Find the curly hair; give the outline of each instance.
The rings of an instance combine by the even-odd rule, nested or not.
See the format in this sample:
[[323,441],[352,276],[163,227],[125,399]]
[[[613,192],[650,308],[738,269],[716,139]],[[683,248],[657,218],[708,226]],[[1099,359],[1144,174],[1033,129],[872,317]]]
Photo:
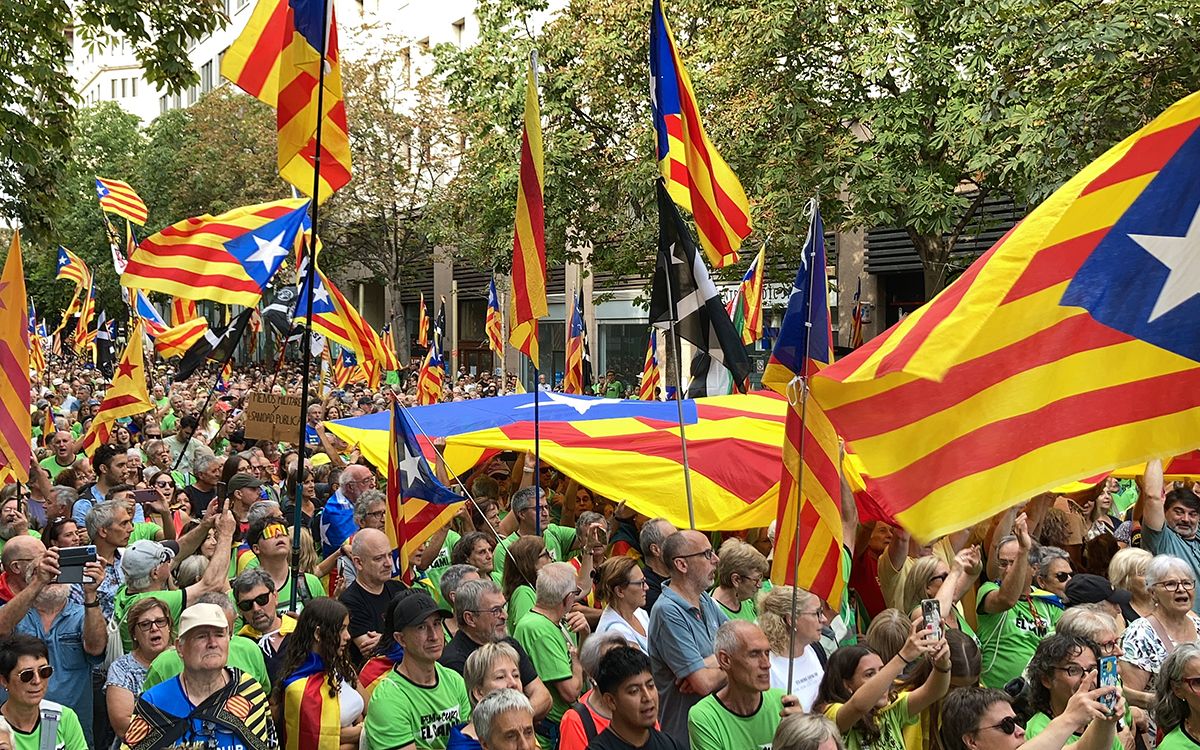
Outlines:
[[1070,538],[1069,523],[1066,513],[1056,508],[1049,508],[1044,517],[1037,540],[1038,544],[1047,546],[1062,547],[1068,543]]
[[351,686],[357,686],[357,674],[347,649],[341,646],[341,636],[343,624],[348,616],[348,610],[340,601],[326,597],[318,597],[307,602],[299,617],[294,631],[287,639],[279,672],[281,679],[275,682],[274,689],[281,696],[286,677],[296,672],[307,659],[310,653],[316,653],[325,663],[325,677],[330,697],[337,696],[341,682],[349,682]]
[[1090,641],[1077,636],[1055,633],[1042,640],[1039,644],[1027,668],[1027,682],[1028,704],[1031,711],[1043,713],[1053,718],[1050,690],[1042,681],[1052,681],[1055,671],[1063,661],[1076,657],[1087,651],[1098,657],[1096,646]]

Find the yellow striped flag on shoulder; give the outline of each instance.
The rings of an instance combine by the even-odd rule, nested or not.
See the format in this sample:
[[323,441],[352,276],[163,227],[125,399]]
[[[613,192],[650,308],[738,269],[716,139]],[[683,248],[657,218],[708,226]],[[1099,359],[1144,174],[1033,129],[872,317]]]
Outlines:
[[538,319],[548,314],[548,303],[546,295],[546,259],[544,229],[544,172],[542,138],[535,69],[531,60],[527,71],[524,122],[519,172],[519,186],[517,195],[512,274],[510,343],[525,354],[537,368],[539,359],[538,340]]
[[8,481],[28,482],[28,466],[31,459],[31,433],[32,429],[29,363],[29,330],[27,314],[27,301],[19,231],[14,231],[6,261],[0,277],[0,474]]
[[148,209],[144,202],[128,183],[118,180],[95,177],[95,186],[100,206],[103,211],[116,214],[140,226],[144,225],[148,217]]
[[348,137],[348,126],[341,79],[336,24],[332,3],[328,3],[328,17],[323,14],[326,4],[316,0],[259,0],[245,28],[225,53],[221,66],[222,75],[243,90],[277,110],[278,166],[281,177],[307,195],[312,195],[316,146],[318,76],[321,65],[325,67],[318,203],[322,202],[350,181],[351,173],[351,154]]
[[834,361],[825,275],[826,261],[823,223],[814,200],[808,236],[776,344],[763,376],[763,385],[787,398],[790,405],[786,415],[775,546],[770,579],[778,585],[789,584],[804,588],[827,602],[835,611],[841,607],[845,583],[841,562],[842,541],[841,493],[837,436],[827,416],[812,398],[802,403],[802,393],[809,378]]
[[1200,427],[1200,340],[1195,323],[1200,306],[1193,267],[1200,230],[1200,94],[1192,94],[1098,158],[1057,190],[929,303],[814,378],[813,394],[863,464],[867,489],[880,505],[921,540],[928,540],[975,523],[1043,491],[1157,456],[1178,454],[1195,448]]
[[739,245],[752,229],[748,200],[738,179],[709,140],[700,117],[700,112],[688,74],[680,58],[660,0],[654,0],[650,39],[651,99],[656,135],[656,154],[662,176],[673,201],[693,214],[701,245],[713,266],[720,268],[737,262]]

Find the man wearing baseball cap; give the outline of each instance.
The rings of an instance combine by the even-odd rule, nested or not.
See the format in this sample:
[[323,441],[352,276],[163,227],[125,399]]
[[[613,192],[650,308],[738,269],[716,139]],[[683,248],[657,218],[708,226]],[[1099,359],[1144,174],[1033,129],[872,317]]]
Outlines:
[[248,515],[250,507],[262,498],[260,492],[263,482],[250,473],[239,472],[234,474],[227,482],[227,493],[230,500],[230,508],[237,523],[243,537],[248,529]]
[[227,576],[235,520],[230,512],[226,509],[216,520],[216,548],[202,577],[196,582],[182,590],[170,588],[172,563],[180,547],[174,542],[162,543],[150,540],[138,540],[127,547],[120,559],[126,582],[114,595],[114,615],[121,624],[121,633],[126,652],[131,651],[133,646],[125,616],[130,606],[142,598],[153,596],[163,601],[170,609],[173,618],[178,619],[190,601],[203,592],[227,590]]
[[1067,583],[1066,592],[1069,607],[1082,604],[1099,603],[1104,605],[1106,610],[1115,618],[1121,616],[1126,624],[1140,617],[1131,606],[1132,593],[1124,589],[1115,589],[1107,579],[1098,575],[1081,573],[1073,576]]
[[430,595],[422,591],[411,589],[400,592],[393,602],[387,618],[392,637],[404,648],[403,660],[378,681],[370,700],[364,730],[369,748],[395,748],[414,747],[418,750],[442,750],[446,749],[451,727],[466,721],[470,715],[470,703],[463,678],[448,668],[437,663],[445,644],[442,621],[452,613],[438,607]]
[[277,746],[275,728],[271,719],[267,692],[254,678],[235,667],[227,666],[230,639],[229,622],[222,608],[214,604],[200,603],[187,608],[181,615],[176,648],[183,662],[183,673],[145,691],[138,699],[122,748],[144,750],[182,745],[221,748],[242,748],[261,750]]

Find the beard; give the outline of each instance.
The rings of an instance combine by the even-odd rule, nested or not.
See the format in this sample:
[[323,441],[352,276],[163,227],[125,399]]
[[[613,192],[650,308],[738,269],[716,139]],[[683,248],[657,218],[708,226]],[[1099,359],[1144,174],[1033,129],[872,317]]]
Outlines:
[[0,522],[0,539],[7,541],[11,540],[13,537],[24,534],[28,528],[28,520],[20,519],[10,523],[6,523]]

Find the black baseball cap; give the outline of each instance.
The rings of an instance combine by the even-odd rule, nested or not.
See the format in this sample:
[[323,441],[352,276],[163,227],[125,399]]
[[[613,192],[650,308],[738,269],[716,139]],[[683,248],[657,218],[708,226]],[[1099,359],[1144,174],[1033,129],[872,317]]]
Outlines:
[[453,616],[450,611],[438,606],[430,595],[426,592],[414,589],[407,589],[399,593],[392,602],[392,615],[391,620],[393,632],[398,632],[407,627],[418,625],[434,614],[439,614],[445,617]]
[[1092,574],[1080,573],[1073,576],[1067,583],[1065,592],[1069,607],[1082,604],[1109,602],[1120,607],[1128,621],[1131,610],[1132,593],[1124,589],[1115,589],[1106,578]]

